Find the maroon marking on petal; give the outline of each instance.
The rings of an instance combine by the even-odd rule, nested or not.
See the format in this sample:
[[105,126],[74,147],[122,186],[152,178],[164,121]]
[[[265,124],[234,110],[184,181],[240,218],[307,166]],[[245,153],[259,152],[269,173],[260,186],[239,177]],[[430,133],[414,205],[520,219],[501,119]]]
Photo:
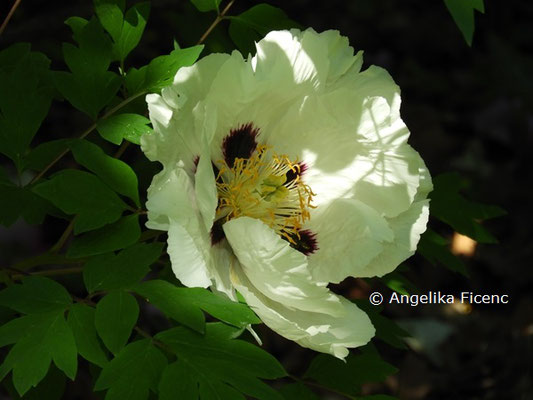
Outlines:
[[211,229],[210,234],[211,241],[211,245],[214,246],[219,243],[224,239],[225,239],[225,235],[224,231],[222,227],[223,224],[221,220],[217,221],[216,220]]
[[221,176],[219,176],[220,171],[218,167],[212,161],[212,168],[214,173],[214,177],[215,177],[217,183],[222,183],[223,181]]
[[299,170],[294,171],[290,170],[286,173],[286,183],[284,184],[288,184],[295,180],[298,177],[302,176],[308,168],[306,164],[302,162],[298,162]]
[[[290,246],[307,256],[314,253],[318,250],[318,246],[316,236],[317,235],[309,230],[299,230],[299,236],[293,233],[288,233],[291,238],[295,243],[290,243]],[[287,240],[286,238],[282,237],[283,239]]]
[[232,129],[222,142],[222,148],[225,161],[228,166],[232,168],[236,158],[248,159],[256,149],[257,145],[256,137],[259,132],[258,128],[254,127],[252,123],[242,124],[239,128]]
[[193,157],[193,173],[194,175],[197,171],[197,169],[199,162],[200,157],[201,156],[197,155]]

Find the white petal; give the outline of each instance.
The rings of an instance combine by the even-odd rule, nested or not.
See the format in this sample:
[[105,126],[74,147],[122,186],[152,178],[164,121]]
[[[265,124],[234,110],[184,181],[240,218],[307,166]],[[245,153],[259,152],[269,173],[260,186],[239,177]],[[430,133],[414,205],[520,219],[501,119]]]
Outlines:
[[201,59],[191,66],[180,68],[174,79],[173,86],[174,90],[181,95],[186,97],[188,103],[194,105],[199,101],[205,99],[211,88],[213,81],[217,75],[221,66],[227,61],[230,55],[223,53],[213,53]]
[[353,197],[369,205],[377,211],[388,217],[394,217],[408,209],[412,203],[419,187],[420,176],[419,167],[421,158],[412,148],[406,144],[394,149],[376,150],[360,156],[356,158],[356,162],[351,167],[354,175],[359,176],[353,190]]
[[415,201],[418,201],[426,199],[428,194],[433,190],[433,186],[431,177],[429,171],[426,166],[422,158],[421,157],[419,161],[420,163],[419,171],[420,175],[420,182],[417,193],[415,197]]
[[211,285],[210,275],[207,267],[209,260],[205,250],[199,245],[200,241],[193,236],[198,233],[193,224],[188,226],[189,230],[179,223],[175,221],[171,220],[168,231],[168,253],[170,257],[173,272],[176,276],[185,286],[192,287],[207,287]]
[[365,277],[382,276],[392,271],[402,262],[414,254],[421,235],[426,229],[429,215],[429,200],[414,202],[410,209],[396,217],[389,220],[389,224],[394,233],[395,238],[392,243],[385,244],[382,253],[372,260],[367,266],[358,276]]
[[367,315],[347,300],[341,297],[337,297],[342,305],[342,313],[335,315],[310,311],[294,310],[263,295],[250,281],[239,265],[234,265],[231,269],[233,282],[236,288],[243,296],[248,304],[257,314],[265,324],[279,334],[298,343],[302,346],[321,352],[328,353],[343,360],[349,353],[348,348],[352,348],[365,345],[375,335],[375,330]]
[[191,180],[185,171],[181,168],[166,169],[154,177],[148,192],[148,198],[146,205],[148,212],[148,228],[168,230],[168,252],[170,256],[173,270],[177,278],[186,286],[208,287],[211,283],[208,269],[210,261],[210,242],[208,233],[201,223],[199,215],[194,206],[194,191]]
[[148,191],[148,199],[146,203],[146,207],[148,211],[148,218],[147,227],[154,229],[159,229],[164,230],[168,229],[169,218],[172,218],[182,223],[196,213],[193,208],[194,197],[194,193],[191,181],[188,175],[182,168],[177,167],[175,168],[166,168],[154,177]]
[[356,200],[350,199],[340,199],[331,203],[325,211],[313,217],[306,227],[316,234],[318,246],[318,251],[308,256],[309,266],[315,280],[321,282],[330,282],[337,283],[349,276],[357,277],[365,268],[369,262],[382,252],[384,244],[392,241],[394,236],[392,231],[383,217],[370,207]]
[[324,286],[320,286],[312,281],[311,274],[307,267],[307,256],[290,247],[288,242],[282,239],[270,228],[260,220],[246,217],[231,220],[223,225],[224,231],[227,239],[244,272],[255,287],[272,300],[280,302],[285,306],[301,310],[322,312],[337,315],[343,310],[338,298]]
[[216,110],[208,105],[204,107],[202,103],[199,104],[198,110],[194,109],[201,117],[196,119],[203,121],[202,126],[198,127],[197,131],[201,137],[199,138],[201,149],[195,175],[195,190],[197,205],[202,217],[206,230],[210,232],[215,216],[218,199],[216,184],[209,147],[214,134],[216,118]]

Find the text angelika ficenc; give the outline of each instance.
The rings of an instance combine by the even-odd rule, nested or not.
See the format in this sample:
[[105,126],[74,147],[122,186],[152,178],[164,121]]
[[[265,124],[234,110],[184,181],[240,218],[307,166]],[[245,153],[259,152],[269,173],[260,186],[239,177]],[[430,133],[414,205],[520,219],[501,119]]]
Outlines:
[[416,306],[420,304],[452,304],[456,302],[463,304],[508,304],[509,300],[509,296],[505,294],[476,294],[472,292],[461,292],[458,298],[450,294],[444,294],[439,291],[436,292],[430,291],[426,294],[401,295],[395,292],[392,293],[389,299],[389,304],[408,304],[411,306]]

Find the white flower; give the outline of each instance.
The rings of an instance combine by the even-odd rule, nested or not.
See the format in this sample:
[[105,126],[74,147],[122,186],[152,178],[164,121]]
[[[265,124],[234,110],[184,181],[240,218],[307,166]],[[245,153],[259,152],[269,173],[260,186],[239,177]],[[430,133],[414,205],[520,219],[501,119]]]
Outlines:
[[309,29],[271,32],[257,44],[257,55],[244,60],[240,53],[209,55],[190,67],[180,69],[171,86],[146,97],[155,132],[142,138],[142,148],[150,160],[161,162],[163,169],[154,179],[148,191],[148,228],[168,231],[168,251],[175,274],[185,286],[212,287],[236,300],[236,289],[267,325],[281,335],[309,348],[344,359],[350,348],[366,344],[375,333],[369,318],[352,303],[328,290],[327,283],[337,283],[348,277],[374,277],[389,273],[413,253],[429,218],[427,194],[431,189],[431,179],[420,156],[407,143],[409,131],[400,118],[400,90],[385,70],[373,66],[361,72],[362,52],[354,54],[346,39],[336,31],[318,33]]

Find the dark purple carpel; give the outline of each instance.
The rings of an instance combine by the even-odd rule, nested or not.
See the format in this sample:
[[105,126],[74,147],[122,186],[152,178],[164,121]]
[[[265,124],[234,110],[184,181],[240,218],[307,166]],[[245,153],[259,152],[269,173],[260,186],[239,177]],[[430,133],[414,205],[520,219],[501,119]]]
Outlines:
[[225,234],[222,225],[223,225],[222,220],[218,220],[220,221],[215,221],[211,229],[210,234],[211,241],[211,245],[214,246],[219,243],[224,239],[225,239]]
[[232,129],[222,142],[222,148],[225,161],[228,166],[232,169],[236,158],[248,159],[256,149],[257,145],[256,137],[259,132],[258,128],[254,127],[252,123],[242,124],[239,128]]
[[289,170],[286,174],[286,184],[288,184],[294,180],[298,177],[302,176],[307,169],[308,168],[306,164],[302,162],[298,162],[298,167],[295,167],[295,171],[291,170]]
[[[298,232],[299,236],[294,233],[288,233],[294,243],[289,242],[290,246],[307,256],[314,253],[318,250],[318,246],[315,234],[309,230],[301,230]],[[286,238],[282,237],[283,239],[287,240]]]

